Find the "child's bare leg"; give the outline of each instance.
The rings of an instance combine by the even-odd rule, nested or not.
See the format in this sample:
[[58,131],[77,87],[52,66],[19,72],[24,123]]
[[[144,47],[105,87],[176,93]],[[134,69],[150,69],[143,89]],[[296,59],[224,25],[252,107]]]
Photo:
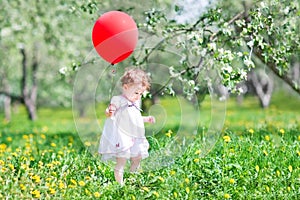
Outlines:
[[116,181],[122,185],[123,183],[123,177],[124,169],[126,162],[126,158],[124,158],[118,157],[120,158],[116,158],[116,165],[114,170],[114,174]]
[[142,157],[140,156],[136,156],[138,157],[132,157],[131,160],[130,172],[135,172],[138,168],[140,165],[140,164]]

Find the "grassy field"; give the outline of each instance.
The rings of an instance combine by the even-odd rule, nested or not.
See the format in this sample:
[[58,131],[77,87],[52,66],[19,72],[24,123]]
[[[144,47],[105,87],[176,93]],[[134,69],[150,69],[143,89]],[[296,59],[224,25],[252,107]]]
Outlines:
[[[243,104],[238,106],[233,99],[227,102],[227,107],[225,123],[221,134],[212,150],[207,155],[203,156],[203,143],[201,139],[188,144],[180,156],[176,157],[173,164],[156,170],[148,171],[142,171],[136,174],[125,173],[125,185],[121,186],[114,181],[112,168],[100,162],[99,158],[91,155],[86,147],[92,144],[82,142],[77,134],[73,119],[72,111],[65,109],[48,109],[44,108],[39,110],[39,119],[35,122],[27,121],[22,107],[14,111],[11,122],[6,122],[1,115],[0,132],[0,199],[146,199],[299,199],[300,195],[300,102],[299,98],[282,95],[276,95],[271,104],[270,108],[263,110],[259,108],[257,101],[253,96],[245,99]],[[177,102],[169,99],[163,99],[160,103],[168,115],[161,116],[166,119],[154,129],[160,133],[148,137],[153,150],[170,142],[175,138],[180,113],[175,109]],[[203,122],[198,130],[206,130],[210,117],[210,102],[208,98],[201,106],[200,110]],[[195,113],[191,110],[187,116],[189,122]],[[201,131],[195,137],[202,138]]]

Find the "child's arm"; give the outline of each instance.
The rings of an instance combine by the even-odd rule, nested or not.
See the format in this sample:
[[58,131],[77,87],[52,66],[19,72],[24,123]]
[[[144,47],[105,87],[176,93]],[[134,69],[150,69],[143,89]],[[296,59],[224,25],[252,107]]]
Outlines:
[[106,117],[111,117],[114,113],[116,110],[116,106],[113,104],[111,104],[106,108],[105,113]]
[[145,116],[147,117],[143,117],[143,121],[146,122],[151,123],[151,124],[155,123],[155,117],[153,116]]

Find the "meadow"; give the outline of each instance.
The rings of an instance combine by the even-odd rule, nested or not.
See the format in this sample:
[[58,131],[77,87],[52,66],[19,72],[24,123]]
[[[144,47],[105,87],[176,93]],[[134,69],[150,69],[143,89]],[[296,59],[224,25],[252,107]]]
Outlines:
[[[125,185],[121,186],[114,181],[113,169],[102,163],[98,157],[91,155],[87,148],[90,144],[81,141],[74,124],[72,111],[68,109],[62,109],[43,108],[39,109],[39,119],[34,122],[27,121],[25,113],[22,107],[14,111],[11,122],[6,122],[0,114],[0,199],[7,199],[140,199],[300,199],[300,98],[281,95],[276,95],[273,99],[269,109],[261,110],[255,97],[247,97],[241,105],[237,105],[233,98],[227,102],[226,120],[221,133],[213,149],[203,157],[202,140],[196,140],[186,148],[182,154],[176,158],[173,164],[156,170],[141,171],[137,173],[125,173]],[[167,110],[171,110],[167,117],[173,120],[166,123],[156,138],[153,136],[149,137],[150,144],[155,148],[160,148],[153,141],[163,144],[167,143],[176,137],[176,117],[178,113],[171,113],[174,102],[170,99],[162,99],[161,103]],[[200,109],[209,118],[209,102],[204,101]],[[195,136],[201,138],[200,132]]]

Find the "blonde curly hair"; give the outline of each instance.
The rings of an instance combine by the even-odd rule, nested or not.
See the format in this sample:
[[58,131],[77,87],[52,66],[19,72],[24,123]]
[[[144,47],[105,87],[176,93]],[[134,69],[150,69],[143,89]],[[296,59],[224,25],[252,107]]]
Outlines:
[[150,82],[150,78],[146,72],[140,69],[126,69],[125,73],[124,74],[121,79],[121,81],[122,85],[129,84],[129,85],[134,84],[140,84],[148,90],[149,90],[151,85]]

